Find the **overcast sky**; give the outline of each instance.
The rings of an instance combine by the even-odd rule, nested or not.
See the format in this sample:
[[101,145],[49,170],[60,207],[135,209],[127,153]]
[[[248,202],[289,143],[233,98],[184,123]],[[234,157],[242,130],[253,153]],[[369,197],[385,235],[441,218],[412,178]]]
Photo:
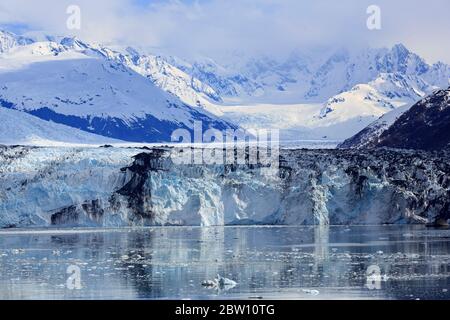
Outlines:
[[[179,56],[202,54],[213,56],[219,52],[237,50],[252,53],[271,53],[282,54],[296,48],[323,46],[390,46],[396,43],[402,43],[431,62],[441,60],[450,63],[450,1],[446,0],[307,0],[95,0],[0,0],[0,27],[15,31],[43,31],[49,34],[60,35],[77,34],[81,39],[103,43],[159,48]],[[367,7],[374,4],[381,8],[381,30],[371,31],[366,27]],[[81,31],[67,30],[67,6],[77,4],[81,10]]]

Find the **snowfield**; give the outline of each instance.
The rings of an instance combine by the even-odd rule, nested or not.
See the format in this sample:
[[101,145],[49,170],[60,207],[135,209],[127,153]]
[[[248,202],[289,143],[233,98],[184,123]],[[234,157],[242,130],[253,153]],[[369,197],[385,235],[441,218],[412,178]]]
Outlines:
[[121,141],[81,131],[71,127],[47,121],[42,120],[38,118],[20,111],[3,108],[0,107],[0,144],[9,145],[27,145],[44,146],[91,145],[114,144],[121,143]]

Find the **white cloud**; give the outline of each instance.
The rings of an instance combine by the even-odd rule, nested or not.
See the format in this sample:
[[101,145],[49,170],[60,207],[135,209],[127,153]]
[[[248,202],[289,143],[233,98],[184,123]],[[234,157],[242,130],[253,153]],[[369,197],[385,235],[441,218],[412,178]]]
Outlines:
[[[224,0],[154,1],[136,0],[39,0],[35,1],[23,0],[0,0],[0,23],[25,23],[33,29],[39,29],[54,34],[68,34],[72,32],[66,29],[67,5],[78,4],[82,11],[82,29],[77,33],[82,39],[106,43],[119,43],[128,45],[163,48],[178,55],[195,54],[215,54],[236,49],[251,52],[285,52],[294,48],[322,45],[342,45],[353,46],[357,45],[386,46],[401,42],[431,61],[440,59],[450,62],[450,20],[447,16],[450,8],[450,2],[446,0],[371,0],[311,0],[307,1],[291,0]],[[369,31],[366,26],[367,7],[372,4],[380,6],[382,15],[382,29],[378,31]]]

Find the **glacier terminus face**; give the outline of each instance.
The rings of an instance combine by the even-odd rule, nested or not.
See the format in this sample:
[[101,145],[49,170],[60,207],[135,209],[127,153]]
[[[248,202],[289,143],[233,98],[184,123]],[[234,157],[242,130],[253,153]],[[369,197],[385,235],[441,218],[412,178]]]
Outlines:
[[440,223],[450,218],[450,189],[448,155],[444,152],[437,154],[423,152],[380,150],[363,152],[350,150],[280,150],[278,166],[251,164],[184,164],[177,161],[181,150],[174,148],[97,148],[89,147],[79,148],[21,147],[0,147],[0,228],[33,227],[71,227],[76,226],[105,227],[168,225],[199,226],[246,225],[264,224],[273,225],[317,225],[378,224]]

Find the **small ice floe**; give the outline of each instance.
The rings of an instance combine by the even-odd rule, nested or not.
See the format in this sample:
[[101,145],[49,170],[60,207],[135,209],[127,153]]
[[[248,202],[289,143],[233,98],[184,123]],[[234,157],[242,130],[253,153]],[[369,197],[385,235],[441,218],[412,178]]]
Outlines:
[[216,282],[213,280],[206,280],[202,282],[202,286],[208,287],[212,287],[216,286]]
[[220,290],[229,290],[237,286],[237,282],[234,281],[230,279],[217,275],[216,279],[210,280],[206,280],[202,282],[202,286],[203,286]]
[[347,259],[351,259],[352,257],[353,256],[349,253],[347,252],[343,254],[342,257]]
[[219,274],[216,279],[217,280],[218,280],[219,286],[221,289],[226,288],[230,289],[236,286],[237,284],[238,283],[230,279],[223,277],[222,278]]
[[52,253],[54,256],[60,256],[61,255],[61,251],[59,250],[53,250]]
[[414,235],[410,233],[407,233],[403,234],[403,237],[407,238],[411,238],[415,236]]
[[416,259],[420,258],[420,255],[415,253],[411,254],[406,254],[406,257],[409,259]]
[[313,289],[302,289],[302,293],[303,292],[310,295],[315,296],[319,295],[321,293],[317,290]]

